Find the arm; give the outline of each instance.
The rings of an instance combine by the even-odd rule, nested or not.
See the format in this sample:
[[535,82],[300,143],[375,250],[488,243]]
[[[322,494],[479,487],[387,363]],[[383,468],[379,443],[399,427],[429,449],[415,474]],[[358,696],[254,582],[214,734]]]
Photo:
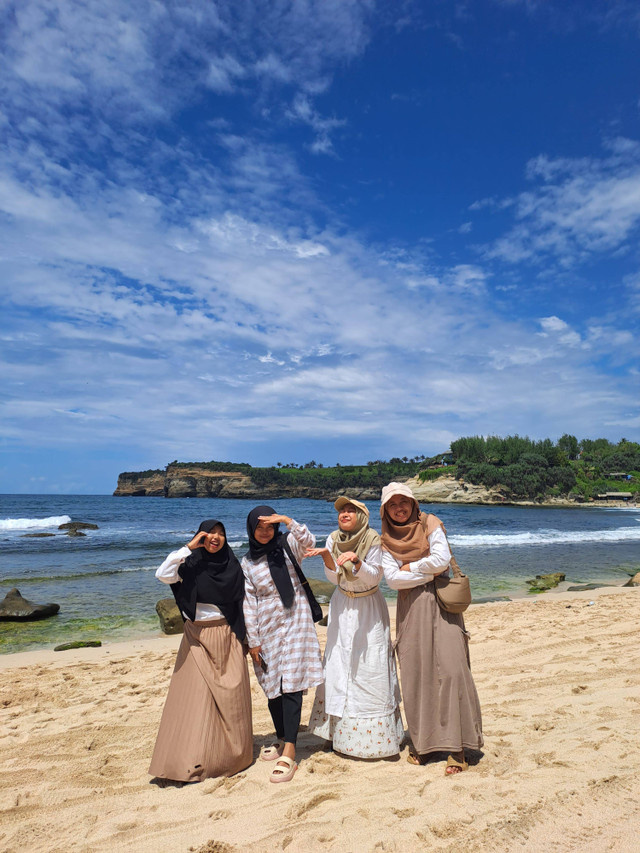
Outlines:
[[203,547],[203,542],[207,534],[204,530],[195,534],[191,541],[185,546],[175,551],[171,552],[156,572],[156,578],[165,583],[170,584],[183,581],[179,573],[179,569],[182,564],[189,555],[198,548]]
[[170,553],[165,560],[157,570],[155,574],[157,579],[167,584],[172,584],[183,580],[178,574],[178,570],[186,558],[190,555],[191,551],[187,545]]
[[303,559],[306,551],[315,546],[315,537],[304,524],[300,524],[292,519],[286,522],[289,528],[288,541],[292,551],[299,562]]
[[357,575],[360,579],[369,581],[372,584],[379,583],[383,574],[382,556],[383,554],[381,544],[376,544],[371,547],[367,553],[365,559],[358,568]]
[[451,559],[451,554],[446,537],[442,529],[439,526],[429,537],[430,552],[429,556],[409,563],[410,572],[425,577],[428,581],[432,580],[434,575],[440,574],[446,570]]
[[390,552],[383,550],[382,557],[382,566],[386,582],[390,588],[398,590],[411,588],[426,583],[425,577],[416,575],[407,570],[403,570],[400,563],[396,559]]
[[327,538],[325,547],[321,548],[308,548],[303,555],[305,558],[313,556],[321,556],[323,560],[325,569],[325,575],[328,581],[336,585],[338,584],[338,576],[336,570],[336,565],[331,552],[333,542],[331,534]]
[[387,551],[383,551],[383,568],[386,581],[390,588],[397,589],[406,589],[415,587],[433,580],[433,575],[442,573],[447,568],[451,555],[444,533],[439,528],[429,536],[429,541],[431,552],[429,556],[408,564],[402,564],[391,554]]
[[[248,561],[244,557],[241,562],[243,573],[245,577],[245,593],[243,603],[243,611],[246,628],[246,642],[252,653],[252,658],[256,661],[257,653],[261,648],[261,643],[258,629],[257,612],[257,593],[256,588],[250,576],[248,568]],[[255,650],[256,655],[253,654]]]

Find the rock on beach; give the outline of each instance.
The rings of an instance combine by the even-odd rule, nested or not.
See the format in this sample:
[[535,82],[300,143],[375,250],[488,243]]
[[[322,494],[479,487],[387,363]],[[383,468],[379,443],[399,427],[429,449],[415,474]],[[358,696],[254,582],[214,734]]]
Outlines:
[[156,611],[159,617],[161,630],[167,635],[180,634],[184,632],[184,620],[176,603],[173,598],[165,598],[160,600],[156,604]]
[[34,621],[56,615],[60,609],[60,605],[56,603],[40,604],[36,604],[27,599],[22,596],[17,588],[12,588],[7,594],[0,604],[0,621]]

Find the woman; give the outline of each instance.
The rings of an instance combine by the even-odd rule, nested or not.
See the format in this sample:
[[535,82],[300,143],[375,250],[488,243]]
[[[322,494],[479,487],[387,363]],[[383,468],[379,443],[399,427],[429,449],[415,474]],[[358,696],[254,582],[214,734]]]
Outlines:
[[469,663],[468,638],[462,615],[448,613],[439,607],[435,593],[434,575],[446,574],[451,557],[443,525],[436,516],[422,513],[409,488],[405,484],[391,483],[382,490],[381,508],[384,575],[389,586],[398,590],[396,644],[401,673],[404,710],[413,747],[407,759],[413,764],[424,764],[428,753],[444,751],[449,753],[445,774],[450,775],[467,770],[464,748],[479,749],[483,744],[480,706]]
[[327,579],[339,588],[330,601],[325,658],[325,684],[317,688],[308,731],[332,742],[334,751],[359,758],[380,758],[398,755],[404,734],[399,708],[400,695],[390,636],[388,607],[378,585],[382,577],[382,552],[379,534],[369,527],[369,511],[362,502],[342,496],[334,502],[338,515],[338,529],[329,535],[324,548],[308,549],[307,556],[322,555]]
[[[270,506],[258,506],[249,513],[247,520],[249,551],[241,560],[245,579],[244,615],[247,631],[247,639],[257,678],[267,698],[276,733],[277,741],[262,752],[261,759],[276,762],[270,777],[270,782],[286,782],[292,779],[297,768],[295,760],[297,735],[300,721],[303,691],[323,682],[321,654],[308,599],[293,561],[300,562],[308,548],[315,546],[315,538],[305,526],[282,514],[277,514]],[[279,531],[281,522],[291,531],[287,534]]]
[[239,562],[227,544],[225,528],[219,520],[203,521],[193,539],[185,546],[171,553],[156,572],[156,578],[170,585],[185,620],[183,637],[179,649],[149,771],[156,778],[187,782],[197,782],[210,777],[232,775],[246,768],[252,761],[252,719],[249,677],[242,644],[246,634],[243,614],[244,578]]

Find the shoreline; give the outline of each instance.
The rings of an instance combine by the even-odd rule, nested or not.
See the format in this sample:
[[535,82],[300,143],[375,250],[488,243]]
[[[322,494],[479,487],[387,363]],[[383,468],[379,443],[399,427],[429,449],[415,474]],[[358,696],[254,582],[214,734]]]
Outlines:
[[[87,647],[56,652],[50,648],[41,648],[0,654],[0,671],[17,667],[41,665],[64,665],[69,662],[87,662],[101,660],[108,656],[115,658],[133,656],[151,651],[177,651],[183,634],[165,635],[159,629],[155,636],[139,636],[121,640],[103,642],[101,647]],[[594,601],[603,596],[640,592],[640,587],[630,587],[624,586],[603,586],[596,589],[571,592],[560,587],[537,594],[527,594],[502,600],[472,602],[466,613],[473,613],[477,608],[502,607],[525,603],[533,605],[542,602]],[[395,624],[396,610],[396,602],[386,599],[391,620]],[[326,626],[316,626],[319,635],[326,636]],[[328,611],[328,605],[322,605],[325,616]]]
[[[60,636],[34,647],[5,652],[0,649],[0,670],[7,667],[6,659],[22,655],[50,654],[54,660],[68,656],[71,651],[99,652],[105,649],[116,649],[121,646],[153,643],[159,640],[168,640],[174,637],[180,638],[183,634],[173,635],[166,635],[162,632],[156,615],[154,614],[155,627],[146,631],[136,630],[134,625],[130,634],[123,628],[118,629],[119,637],[104,640],[99,636]],[[610,592],[614,593],[632,589],[625,584],[603,583],[594,589],[570,592],[568,586],[582,586],[589,582],[580,583],[571,581],[563,581],[556,587],[540,593],[533,593],[523,587],[522,592],[516,593],[479,596],[477,600],[472,600],[470,608],[481,607],[490,604],[510,604],[515,602],[532,601],[539,599],[570,597],[587,597],[592,599],[604,593]],[[70,642],[75,639],[86,640],[94,639],[102,641],[102,646],[90,648],[55,652],[53,646],[65,642]],[[16,622],[5,621],[0,624],[8,628],[13,625],[17,627],[46,624],[47,620]],[[391,598],[384,597],[391,615],[395,619],[396,595]],[[328,611],[328,604],[321,604],[325,616]]]

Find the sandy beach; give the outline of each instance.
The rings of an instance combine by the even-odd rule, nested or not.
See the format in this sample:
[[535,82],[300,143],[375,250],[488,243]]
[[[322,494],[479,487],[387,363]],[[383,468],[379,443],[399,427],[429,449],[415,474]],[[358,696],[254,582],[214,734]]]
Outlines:
[[[399,760],[365,761],[348,759],[324,750],[322,743],[302,730],[299,739],[300,768],[291,784],[275,785],[268,783],[269,764],[257,761],[235,778],[206,780],[202,784],[162,788],[150,782],[147,769],[180,637],[165,637],[66,652],[28,652],[0,657],[0,847],[7,853],[46,851],[104,851],[230,853],[237,851],[405,851],[410,850],[525,851],[629,851],[638,849],[640,778],[640,653],[637,636],[640,613],[640,587],[581,593],[553,593],[521,600],[471,606],[465,618],[471,634],[472,666],[483,708],[485,748],[473,756],[469,772],[445,779],[442,759],[418,768],[406,763],[406,744]],[[266,701],[251,672],[256,756],[272,734]],[[305,698],[302,723],[307,721],[313,696]],[[318,628],[323,643],[327,629]]]

